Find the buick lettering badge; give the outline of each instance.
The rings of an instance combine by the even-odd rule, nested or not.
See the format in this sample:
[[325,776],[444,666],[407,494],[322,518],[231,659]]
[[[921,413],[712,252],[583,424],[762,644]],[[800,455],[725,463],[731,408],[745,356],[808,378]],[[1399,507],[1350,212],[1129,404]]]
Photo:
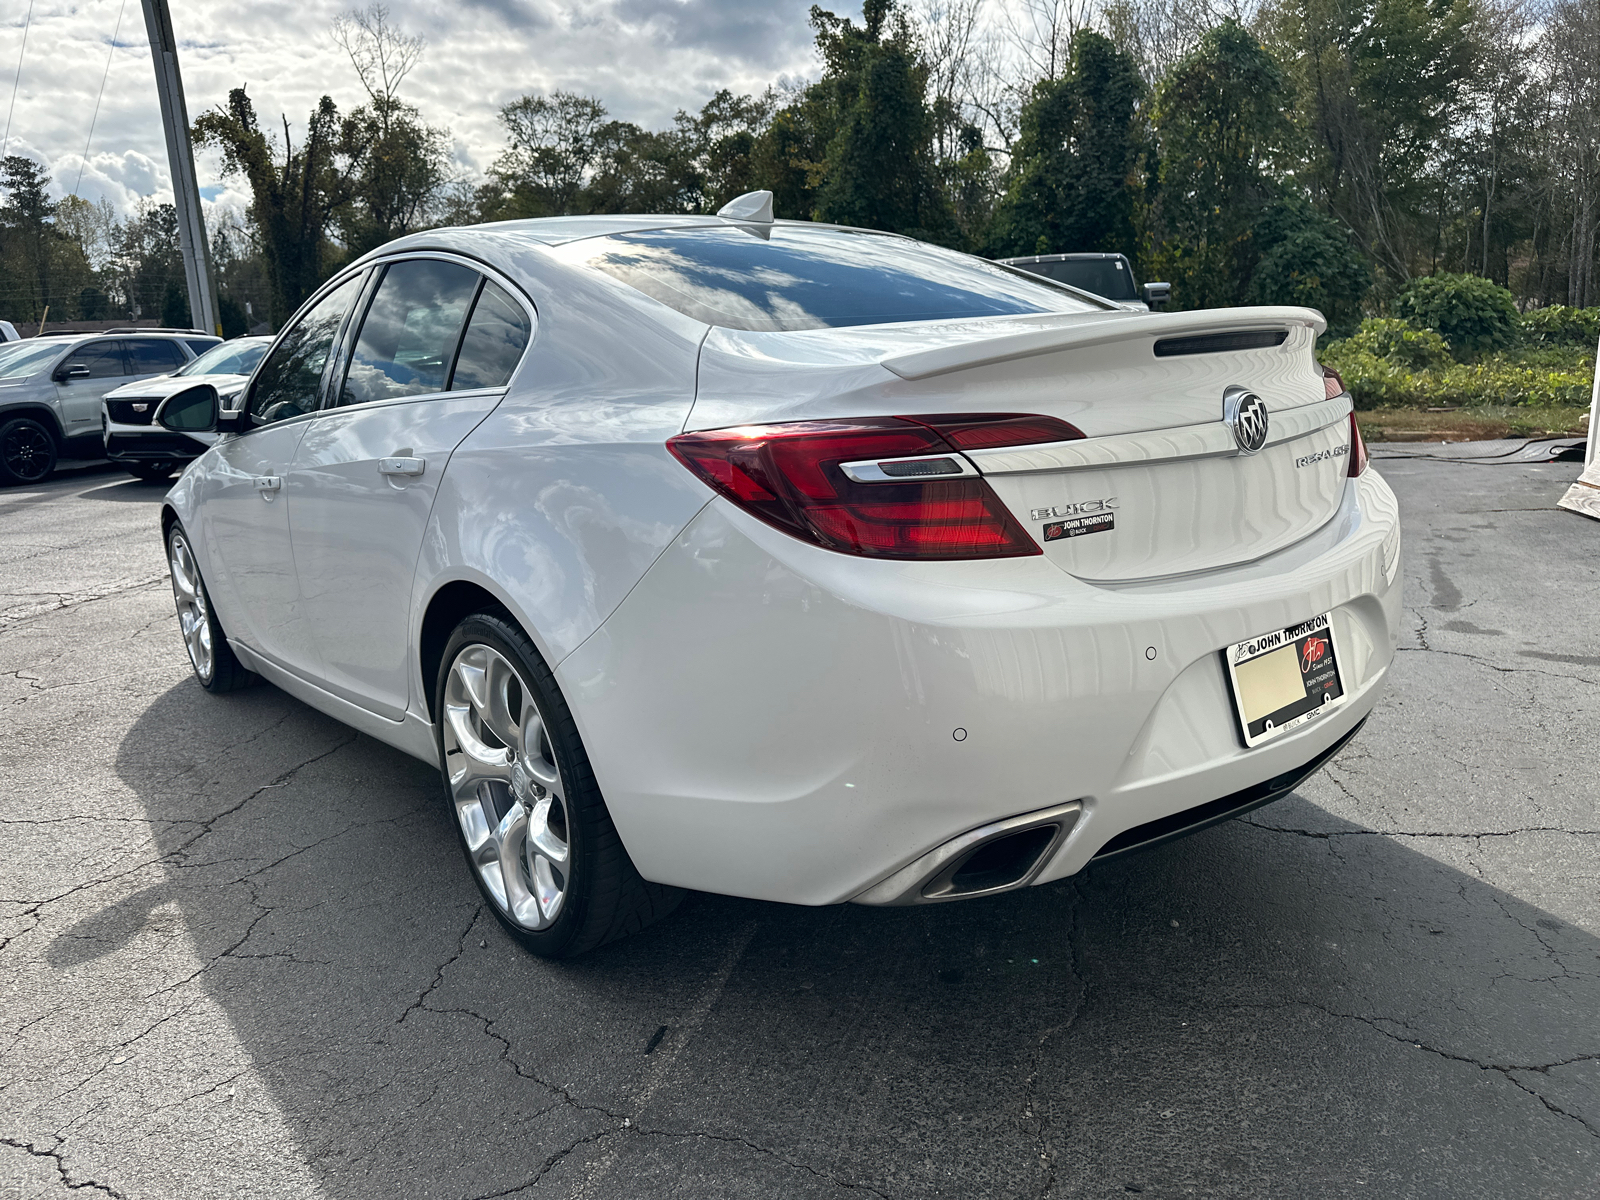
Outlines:
[[1224,394],[1224,422],[1230,427],[1240,453],[1244,455],[1256,454],[1267,442],[1269,417],[1266,405],[1256,394],[1242,387],[1232,386]]

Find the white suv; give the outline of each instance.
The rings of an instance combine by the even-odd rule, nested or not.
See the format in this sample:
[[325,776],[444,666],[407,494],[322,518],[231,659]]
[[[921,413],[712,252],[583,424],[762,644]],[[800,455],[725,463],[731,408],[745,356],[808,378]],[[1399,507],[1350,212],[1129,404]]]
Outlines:
[[104,455],[100,402],[107,392],[130,381],[173,372],[221,339],[196,332],[145,332],[114,330],[96,334],[51,334],[0,344],[0,484],[39,483],[49,476],[59,458],[98,459]]

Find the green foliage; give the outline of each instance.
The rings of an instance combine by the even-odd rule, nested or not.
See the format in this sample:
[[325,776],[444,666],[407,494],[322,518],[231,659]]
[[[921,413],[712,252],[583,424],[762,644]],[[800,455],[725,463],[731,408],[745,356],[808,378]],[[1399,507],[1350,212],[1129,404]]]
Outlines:
[[824,77],[808,91],[834,131],[825,148],[822,184],[817,188],[815,218],[822,221],[898,232],[945,243],[955,239],[954,219],[933,162],[934,117],[926,100],[928,73],[905,15],[892,0],[864,0],[862,26],[815,6],[810,13],[818,50],[824,62]]
[[1254,266],[1248,296],[1252,303],[1302,305],[1320,310],[1328,320],[1330,337],[1349,335],[1361,320],[1361,303],[1371,283],[1370,268],[1343,226],[1298,196],[1286,195],[1267,206],[1251,235],[1261,255]]
[[83,290],[91,285],[92,271],[80,241],[69,236],[58,223],[59,206],[48,197],[49,175],[42,166],[26,156],[8,155],[0,164],[0,268],[0,315],[17,320],[38,320],[48,305],[53,319],[77,317]]
[[229,339],[246,335],[249,330],[249,321],[242,303],[230,294],[222,293],[218,298],[218,315],[223,337]]
[[1442,335],[1458,357],[1509,347],[1515,341],[1519,320],[1513,297],[1509,291],[1482,277],[1462,274],[1441,273],[1413,279],[1392,302],[1393,312],[1417,326],[1433,329]]
[[[1366,322],[1357,336],[1328,345],[1318,357],[1339,372],[1359,408],[1508,405],[1519,406],[1572,406],[1588,404],[1594,369],[1594,351],[1495,352],[1467,364],[1439,358],[1437,344],[1426,350],[1416,339],[1417,331],[1405,329],[1403,321]],[[1407,354],[1416,355],[1417,366],[1404,361]],[[1388,354],[1374,352],[1387,347]]]
[[1151,263],[1154,275],[1172,282],[1175,306],[1186,309],[1246,303],[1261,249],[1253,236],[1256,224],[1279,190],[1269,171],[1287,133],[1281,70],[1254,36],[1230,18],[1208,31],[1194,51],[1173,67],[1156,88],[1152,118],[1158,147],[1157,184],[1150,229],[1157,240]]
[[1021,126],[1006,191],[996,210],[989,238],[989,248],[996,257],[1083,251],[1137,252],[1134,227],[1135,171],[1143,139],[1135,111],[1145,91],[1134,58],[1100,34],[1084,28],[1072,38],[1068,68],[1060,78],[1040,80],[1021,113]]
[[172,328],[189,328],[192,324],[186,285],[178,280],[169,278],[163,290],[160,317],[161,325]]
[[1524,313],[1519,320],[1520,336],[1525,345],[1539,347],[1559,347],[1570,346],[1593,348],[1600,339],[1600,308],[1578,308],[1562,305],[1551,305]]
[[252,193],[252,211],[270,290],[271,320],[279,327],[330,272],[337,261],[327,235],[341,209],[353,199],[364,149],[341,137],[341,125],[334,101],[324,95],[308,118],[306,140],[297,148],[290,143],[282,147],[260,127],[252,104],[243,87],[231,90],[225,107],[204,113],[194,122],[195,143],[222,151],[225,175],[243,175]]
[[352,203],[340,207],[336,222],[348,253],[352,258],[427,224],[430,209],[447,180],[448,133],[422,123],[418,109],[380,91],[370,103],[354,110],[340,125],[341,148],[358,165],[351,192]]
[[1420,329],[1406,321],[1395,318],[1374,318],[1362,322],[1357,333],[1349,339],[1349,347],[1387,360],[1393,365],[1413,370],[1445,367],[1452,361],[1448,344],[1440,334],[1430,329]]

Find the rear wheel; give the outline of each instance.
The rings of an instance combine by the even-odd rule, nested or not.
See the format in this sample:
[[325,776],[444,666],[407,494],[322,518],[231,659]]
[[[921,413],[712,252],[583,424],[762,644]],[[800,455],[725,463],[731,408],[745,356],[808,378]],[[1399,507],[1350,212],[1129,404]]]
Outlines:
[[123,464],[134,477],[147,482],[158,482],[168,480],[177,466],[176,460],[146,460],[144,461],[127,462]]
[[206,690],[218,693],[231,691],[256,683],[258,676],[244,668],[233,652],[211,605],[208,593],[182,526],[175,523],[168,532],[167,542],[169,567],[182,635],[196,678]]
[[504,613],[486,612],[464,619],[447,642],[436,687],[437,732],[444,782],[469,867],[499,921],[526,949],[545,957],[570,957],[644,927],[673,910],[684,893],[642,880],[623,847],[595,781],[573,719],[546,664],[525,634]]
[[38,421],[28,418],[15,418],[0,425],[0,484],[33,484],[41,482],[49,476],[56,465],[57,447],[51,431]]

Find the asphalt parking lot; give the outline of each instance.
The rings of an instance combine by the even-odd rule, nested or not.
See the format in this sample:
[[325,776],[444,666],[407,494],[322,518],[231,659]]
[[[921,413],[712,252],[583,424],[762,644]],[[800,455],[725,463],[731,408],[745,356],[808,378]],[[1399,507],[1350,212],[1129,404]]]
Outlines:
[[1579,466],[1380,462],[1404,505],[1409,622],[1388,694],[1360,737],[1295,796],[1184,841],[1093,868],[1079,879],[982,902],[916,909],[796,908],[696,894],[655,930],[563,965],[531,959],[499,932],[463,867],[434,772],[265,686],[217,699],[193,684],[175,624],[155,520],[161,491],[105,469],[77,470],[37,489],[0,491],[0,1064],[0,1197],[549,1197],[1570,1196],[1600,1192],[1600,525],[1553,508]]

